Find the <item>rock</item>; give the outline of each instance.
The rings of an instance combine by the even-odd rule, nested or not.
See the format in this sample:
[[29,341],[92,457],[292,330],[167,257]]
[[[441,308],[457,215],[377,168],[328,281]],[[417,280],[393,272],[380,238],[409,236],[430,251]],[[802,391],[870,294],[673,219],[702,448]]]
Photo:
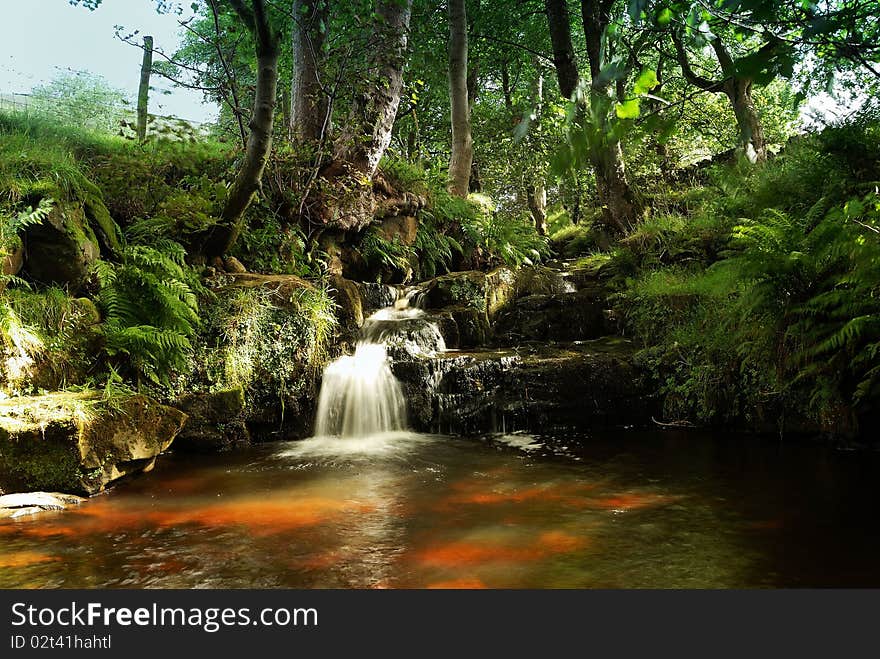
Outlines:
[[229,273],[233,280],[227,288],[256,288],[261,287],[276,293],[278,305],[287,306],[299,289],[314,289],[313,284],[295,275],[285,275],[279,274],[267,275],[244,272],[246,273]]
[[499,345],[516,345],[523,342],[566,342],[593,339],[614,333],[615,329],[611,317],[605,308],[606,302],[604,296],[597,297],[592,291],[586,290],[552,295],[531,295],[519,299],[499,316],[495,326],[496,340]]
[[59,393],[33,397],[15,398],[0,402],[0,487],[4,490],[46,490],[89,495],[98,492],[124,476],[149,470],[153,467],[156,457],[170,445],[184,424],[186,416],[183,412],[156,402],[146,396],[136,395],[120,401],[112,409],[103,405],[96,393]]
[[355,282],[361,297],[364,318],[381,309],[394,306],[399,297],[398,289],[391,285],[368,282]]
[[468,306],[449,306],[432,315],[432,317],[445,341],[447,349],[469,349],[488,345],[491,339],[491,329],[486,314]]
[[27,493],[17,493],[0,496],[0,518],[16,518],[48,511],[58,511],[82,503],[86,499],[78,496],[61,493],[39,492],[31,492]]
[[85,182],[86,191],[84,196],[83,207],[86,217],[93,231],[104,254],[118,256],[122,252],[123,241],[121,229],[113,219],[104,203],[100,189],[89,181]]
[[485,273],[477,270],[450,273],[437,277],[423,284],[421,292],[415,298],[416,306],[426,309],[440,309],[450,306],[467,306],[485,312],[487,307],[487,277]]
[[531,266],[520,269],[517,274],[515,283],[516,297],[520,298],[535,295],[553,296],[575,291],[574,287],[568,282],[561,271],[542,266]]
[[223,265],[224,269],[227,273],[234,274],[246,273],[247,271],[244,265],[236,258],[229,256],[223,260]]
[[507,267],[499,267],[486,274],[486,312],[490,323],[495,321],[498,315],[508,308],[513,302],[516,296],[516,290],[517,274]]
[[0,273],[5,276],[0,277],[0,294],[6,288],[7,282],[7,277],[13,275],[18,275],[22,268],[24,259],[24,251],[21,246],[9,249],[0,247]]
[[330,294],[338,306],[337,317],[339,322],[343,329],[356,334],[357,330],[364,322],[364,312],[360,289],[357,284],[338,275],[330,276],[331,285]]
[[419,224],[416,217],[409,215],[394,215],[384,218],[379,226],[379,233],[386,241],[393,241],[397,240],[401,244],[409,246],[415,242]]
[[413,360],[393,363],[393,371],[402,383],[408,402],[410,422],[419,430],[467,434],[474,434],[513,429],[540,431],[554,426],[577,428],[648,424],[657,407],[641,370],[635,366],[632,347],[623,339],[605,339],[559,348],[543,348],[529,355],[519,355],[511,351],[489,351],[461,354],[447,353],[444,358]]
[[101,315],[95,303],[90,298],[77,298],[72,301],[72,305],[79,318],[79,326],[91,327],[101,323]]
[[250,443],[250,436],[245,420],[245,396],[242,388],[238,387],[222,391],[186,394],[175,401],[173,406],[186,413],[188,417],[174,444],[175,450],[200,451],[216,451]]
[[81,203],[56,202],[48,216],[40,223],[32,225],[26,229],[24,241],[26,245],[24,271],[37,282],[65,287],[72,291],[79,290],[87,279],[95,262],[100,257],[100,249],[97,237],[88,222]]
[[225,268],[222,257],[216,256],[211,259],[210,265],[218,272],[225,272]]

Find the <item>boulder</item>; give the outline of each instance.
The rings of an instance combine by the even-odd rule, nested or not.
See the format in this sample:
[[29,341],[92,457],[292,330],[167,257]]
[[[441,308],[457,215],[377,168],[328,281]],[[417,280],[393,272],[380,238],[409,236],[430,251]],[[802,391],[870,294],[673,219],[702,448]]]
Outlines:
[[59,285],[73,291],[79,290],[87,279],[95,262],[100,257],[100,248],[98,240],[88,221],[82,204],[77,202],[56,202],[48,216],[41,222],[26,228],[24,241],[27,246],[23,270],[32,278],[43,284]]
[[486,314],[472,307],[459,305],[446,307],[431,316],[438,328],[445,341],[446,347],[450,349],[469,349],[488,345],[491,339],[491,328]]
[[417,306],[427,309],[440,309],[450,306],[467,306],[486,313],[487,305],[487,275],[479,270],[470,270],[445,274],[428,281],[422,287],[422,291],[416,297]]
[[22,268],[24,260],[24,249],[20,246],[9,248],[0,247],[0,272],[3,276],[0,279],[0,294],[7,287],[7,276],[18,275]]
[[223,261],[224,270],[228,273],[237,274],[245,273],[248,271],[245,267],[237,258],[233,257],[226,257]]
[[7,518],[17,518],[37,514],[42,512],[63,510],[69,507],[81,504],[85,499],[79,496],[61,493],[37,492],[17,493],[0,496],[0,519]]
[[245,422],[245,396],[241,386],[221,391],[186,394],[175,401],[173,406],[187,414],[187,420],[177,437],[174,444],[175,449],[198,452],[222,450],[250,443],[250,435]]
[[605,296],[596,296],[593,291],[585,290],[552,295],[536,294],[518,299],[498,317],[495,328],[496,341],[500,345],[514,345],[525,342],[567,342],[594,339],[615,333],[613,317],[607,309]]
[[280,306],[288,305],[298,290],[315,288],[313,284],[302,278],[295,275],[279,274],[268,275],[243,272],[245,273],[228,273],[232,281],[227,288],[263,288],[274,293]]
[[122,477],[151,469],[157,456],[168,448],[183,426],[186,416],[183,412],[156,402],[146,396],[135,395],[109,405],[104,403],[98,393],[60,393],[34,397],[15,398],[0,402],[0,487],[5,491],[51,490],[67,493],[90,495],[102,490]]
[[394,306],[400,296],[397,288],[393,286],[385,284],[369,282],[354,282],[360,294],[364,318],[381,309]]

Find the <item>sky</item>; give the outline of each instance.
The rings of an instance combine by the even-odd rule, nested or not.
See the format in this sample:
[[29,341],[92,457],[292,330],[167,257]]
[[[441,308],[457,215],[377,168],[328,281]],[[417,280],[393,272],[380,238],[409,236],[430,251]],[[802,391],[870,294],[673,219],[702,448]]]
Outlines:
[[[180,28],[177,16],[156,14],[154,0],[106,0],[94,11],[72,6],[65,0],[0,0],[0,11],[3,19],[0,23],[0,94],[27,93],[34,86],[48,82],[66,69],[83,70],[102,76],[112,86],[124,90],[135,99],[139,80],[142,50],[118,40],[114,25],[124,26],[126,34],[136,30],[154,36],[156,47],[172,54],[178,45]],[[153,91],[150,101],[150,112],[203,122],[216,118],[218,108],[210,104],[203,104],[201,92],[177,88],[155,76],[150,84],[157,89],[171,89],[170,96]]]

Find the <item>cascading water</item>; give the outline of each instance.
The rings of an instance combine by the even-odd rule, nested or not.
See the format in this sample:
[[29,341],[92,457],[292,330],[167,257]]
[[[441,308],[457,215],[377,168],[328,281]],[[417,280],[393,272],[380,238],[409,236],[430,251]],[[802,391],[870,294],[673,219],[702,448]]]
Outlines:
[[319,397],[315,431],[315,436],[361,437],[383,433],[404,430],[406,426],[406,404],[400,384],[392,372],[387,347],[389,342],[399,340],[406,351],[418,351],[426,340],[433,345],[430,350],[445,349],[435,325],[418,321],[425,313],[417,309],[386,308],[375,313],[365,321],[354,355],[340,357],[326,367]]

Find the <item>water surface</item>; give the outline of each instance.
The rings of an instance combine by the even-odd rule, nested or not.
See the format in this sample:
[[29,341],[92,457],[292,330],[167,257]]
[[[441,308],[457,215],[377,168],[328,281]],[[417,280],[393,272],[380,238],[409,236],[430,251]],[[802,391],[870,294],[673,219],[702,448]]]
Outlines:
[[596,435],[559,433],[546,437],[516,434],[478,440],[397,432],[367,439],[319,439],[267,445],[214,456],[166,455],[153,472],[126,482],[74,510],[0,522],[0,588],[91,587],[496,588],[667,588],[817,586],[880,586],[877,484],[880,468],[877,455],[695,433],[630,432]]

